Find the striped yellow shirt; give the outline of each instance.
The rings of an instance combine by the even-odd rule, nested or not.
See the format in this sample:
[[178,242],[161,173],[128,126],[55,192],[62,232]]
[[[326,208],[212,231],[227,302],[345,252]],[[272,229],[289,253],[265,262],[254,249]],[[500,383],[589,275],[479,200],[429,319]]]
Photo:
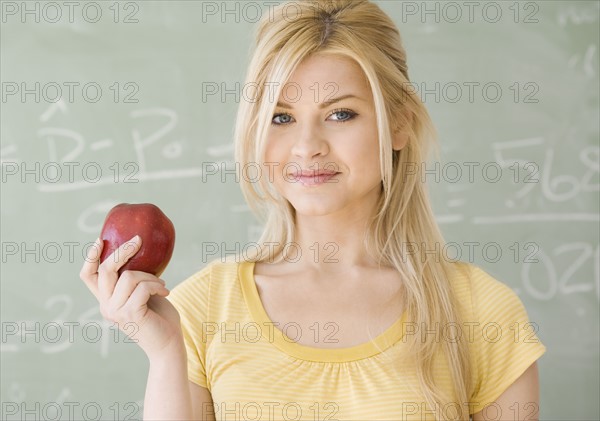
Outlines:
[[[291,339],[293,332],[275,325],[269,318],[262,304],[253,276],[254,263],[214,260],[173,289],[168,298],[179,311],[188,359],[188,376],[191,381],[210,390],[214,407],[205,408],[205,413],[214,413],[217,420],[434,420],[434,416],[420,392],[414,365],[406,356],[408,335],[433,335],[432,330],[412,323],[403,316],[372,341],[348,348],[316,348],[299,344]],[[460,263],[452,284],[462,305],[463,327],[442,329],[440,340],[455,340],[460,333],[468,340],[473,365],[475,388],[470,400],[471,412],[475,413],[500,396],[546,349],[537,336],[537,323],[530,323],[525,308],[516,293],[473,264]],[[444,391],[451,391],[451,378],[444,358],[436,358],[435,380]]]

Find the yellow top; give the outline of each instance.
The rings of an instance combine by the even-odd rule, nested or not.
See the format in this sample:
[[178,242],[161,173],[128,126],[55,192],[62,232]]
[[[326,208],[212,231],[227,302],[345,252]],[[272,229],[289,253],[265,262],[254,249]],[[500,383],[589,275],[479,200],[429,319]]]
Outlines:
[[[269,318],[263,306],[254,281],[254,263],[214,260],[173,289],[168,298],[179,311],[187,353],[189,380],[210,390],[214,407],[205,409],[205,413],[215,413],[217,420],[433,420],[434,416],[420,392],[414,364],[407,357],[407,339],[412,335],[435,337],[434,330],[406,320],[406,314],[372,341],[348,348],[319,348],[300,345],[292,339],[300,333],[295,326],[276,326]],[[437,340],[455,340],[460,334],[468,341],[473,367],[474,391],[470,399],[471,413],[475,413],[497,398],[534,362],[547,350],[536,335],[538,324],[529,322],[525,308],[516,293],[473,264],[459,263],[452,284],[461,305],[464,327],[451,326],[438,330]],[[445,358],[435,358],[435,380],[446,393],[453,389]],[[441,410],[454,411],[453,406]]]

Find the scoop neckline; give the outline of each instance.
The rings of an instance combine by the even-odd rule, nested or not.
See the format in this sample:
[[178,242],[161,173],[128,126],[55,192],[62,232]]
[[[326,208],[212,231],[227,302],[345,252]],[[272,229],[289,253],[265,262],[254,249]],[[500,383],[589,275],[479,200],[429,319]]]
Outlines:
[[[383,352],[400,340],[405,334],[405,326],[406,310],[395,322],[379,335],[370,341],[350,347],[338,348],[320,348],[303,345],[293,341],[270,319],[262,303],[254,277],[255,262],[249,261],[241,261],[238,268],[238,276],[245,301],[253,321],[258,323],[263,338],[285,353],[298,359],[321,362],[345,362],[368,358]],[[270,338],[268,326],[273,326],[274,334]]]

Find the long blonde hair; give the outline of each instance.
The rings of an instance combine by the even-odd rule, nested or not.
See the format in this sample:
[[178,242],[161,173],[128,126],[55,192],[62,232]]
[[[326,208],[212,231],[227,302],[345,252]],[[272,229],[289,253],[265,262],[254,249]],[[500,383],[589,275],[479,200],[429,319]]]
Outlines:
[[[264,16],[257,28],[255,47],[245,80],[245,92],[253,91],[254,95],[241,101],[235,127],[235,158],[239,169],[245,169],[263,161],[265,140],[282,87],[302,60],[315,53],[343,55],[357,62],[365,73],[373,93],[379,137],[382,191],[378,204],[379,211],[371,221],[364,243],[367,252],[382,264],[395,268],[403,279],[404,305],[408,319],[420,326],[462,326],[457,303],[450,284],[453,268],[439,251],[444,242],[431,209],[426,186],[421,180],[421,170],[431,146],[435,146],[437,134],[426,108],[410,85],[405,53],[398,30],[391,19],[377,5],[366,0],[296,0],[291,8],[284,2]],[[437,419],[469,419],[469,413],[465,406],[471,393],[471,368],[467,344],[463,341],[436,340],[439,336],[423,340],[415,334],[409,344],[416,361],[416,369],[422,393]],[[276,192],[265,176],[252,180],[238,173],[242,192],[252,211],[265,226],[258,243],[272,246],[256,248],[243,258],[257,262],[278,262],[282,260],[284,247],[294,241],[295,211],[289,202]],[[439,351],[445,356],[452,376],[453,396],[446,396],[435,381],[434,358]],[[392,132],[400,126],[409,136],[408,144],[402,150],[392,150]],[[427,250],[439,250],[437,255],[409,252],[406,245],[416,245]],[[451,403],[458,413],[450,414],[440,411]]]

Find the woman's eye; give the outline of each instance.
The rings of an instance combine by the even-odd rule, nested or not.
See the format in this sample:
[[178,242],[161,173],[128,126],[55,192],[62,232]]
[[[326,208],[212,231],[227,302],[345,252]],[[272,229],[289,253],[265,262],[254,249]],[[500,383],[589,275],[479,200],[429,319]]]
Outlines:
[[343,109],[339,109],[341,110],[335,110],[332,114],[332,115],[336,115],[339,117],[334,121],[343,122],[350,120],[356,116],[356,113],[353,112],[349,110]]
[[[343,123],[352,119],[356,117],[358,114],[350,110],[344,109],[339,109],[333,111],[329,116],[336,116],[333,121]],[[271,124],[274,125],[282,125],[289,124],[294,118],[290,115],[285,113],[274,114]]]
[[[292,117],[288,114],[277,114],[273,117],[272,124],[286,124],[290,122],[291,118]],[[277,121],[275,121],[279,118],[281,120]]]

